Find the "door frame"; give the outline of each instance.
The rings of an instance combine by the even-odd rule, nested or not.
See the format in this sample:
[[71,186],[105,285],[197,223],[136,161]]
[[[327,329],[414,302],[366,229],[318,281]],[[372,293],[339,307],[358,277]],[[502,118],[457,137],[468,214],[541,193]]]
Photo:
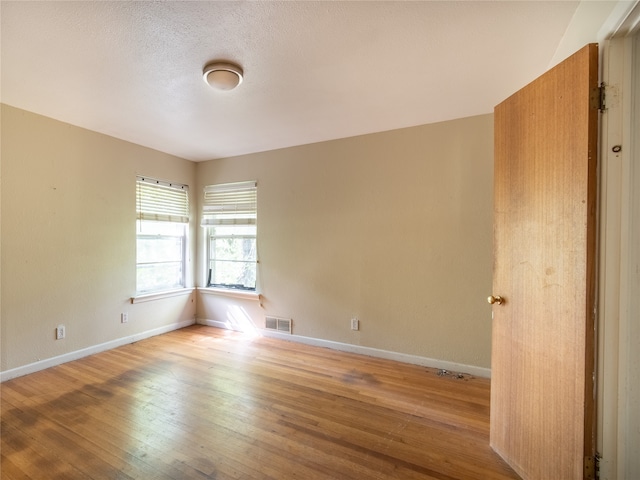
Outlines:
[[[640,336],[640,327],[634,319],[640,318],[640,303],[637,298],[640,285],[637,277],[632,275],[634,268],[639,268],[640,254],[640,143],[632,134],[640,129],[640,3],[636,4],[615,30],[610,39],[604,42],[602,79],[605,85],[605,111],[602,116],[601,130],[599,215],[599,263],[597,404],[597,450],[600,456],[600,479],[629,478],[640,471],[640,461],[636,453],[640,447],[640,435],[628,427],[640,421],[637,413],[633,414],[640,403],[639,391],[628,387],[640,382],[640,353],[632,345]],[[634,109],[630,101],[634,95],[636,99]]]

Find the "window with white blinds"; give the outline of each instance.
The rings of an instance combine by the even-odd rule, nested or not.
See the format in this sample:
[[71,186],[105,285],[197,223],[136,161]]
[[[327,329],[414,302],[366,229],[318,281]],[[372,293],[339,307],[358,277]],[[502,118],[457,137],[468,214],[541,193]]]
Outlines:
[[180,184],[165,182],[145,177],[138,176],[136,184],[137,214],[137,219],[142,220],[165,221],[179,223],[189,223],[189,215],[188,186]]
[[189,203],[188,186],[139,176],[136,182],[136,224],[137,238],[136,289],[139,294],[181,288],[185,286],[186,257],[187,243],[186,238],[189,219]]
[[207,286],[222,288],[249,290],[256,290],[257,258],[257,185],[255,181],[205,186],[204,191],[201,225],[208,228],[208,271]]
[[204,191],[202,218],[202,226],[217,225],[255,225],[257,214],[257,183],[254,181],[205,186]]

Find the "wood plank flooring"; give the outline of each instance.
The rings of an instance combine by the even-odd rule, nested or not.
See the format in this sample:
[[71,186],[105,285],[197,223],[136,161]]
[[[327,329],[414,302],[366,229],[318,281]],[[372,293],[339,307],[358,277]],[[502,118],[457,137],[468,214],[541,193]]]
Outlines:
[[265,338],[257,338],[204,326],[192,326],[2,383],[1,388],[1,479],[14,479],[275,479],[354,479],[515,479],[519,477],[489,448],[489,380],[480,378],[439,376],[437,370]]

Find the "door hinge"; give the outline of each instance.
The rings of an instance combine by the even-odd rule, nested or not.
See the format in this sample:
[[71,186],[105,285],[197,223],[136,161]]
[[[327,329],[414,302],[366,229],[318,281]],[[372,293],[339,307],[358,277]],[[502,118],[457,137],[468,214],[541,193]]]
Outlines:
[[602,112],[606,110],[606,102],[605,104],[606,96],[606,86],[604,82],[597,87],[592,91],[591,99],[591,108],[595,108]]
[[586,480],[596,480],[597,476],[597,464],[598,460],[597,456],[585,456],[584,459],[584,474],[583,478]]

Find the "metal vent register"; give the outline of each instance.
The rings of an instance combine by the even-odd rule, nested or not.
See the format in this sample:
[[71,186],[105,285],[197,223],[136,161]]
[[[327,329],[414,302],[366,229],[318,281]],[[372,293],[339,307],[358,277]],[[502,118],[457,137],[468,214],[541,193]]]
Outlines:
[[292,330],[292,320],[288,319],[270,316],[265,316],[265,328],[271,330],[275,330],[281,332],[285,332],[291,334]]

